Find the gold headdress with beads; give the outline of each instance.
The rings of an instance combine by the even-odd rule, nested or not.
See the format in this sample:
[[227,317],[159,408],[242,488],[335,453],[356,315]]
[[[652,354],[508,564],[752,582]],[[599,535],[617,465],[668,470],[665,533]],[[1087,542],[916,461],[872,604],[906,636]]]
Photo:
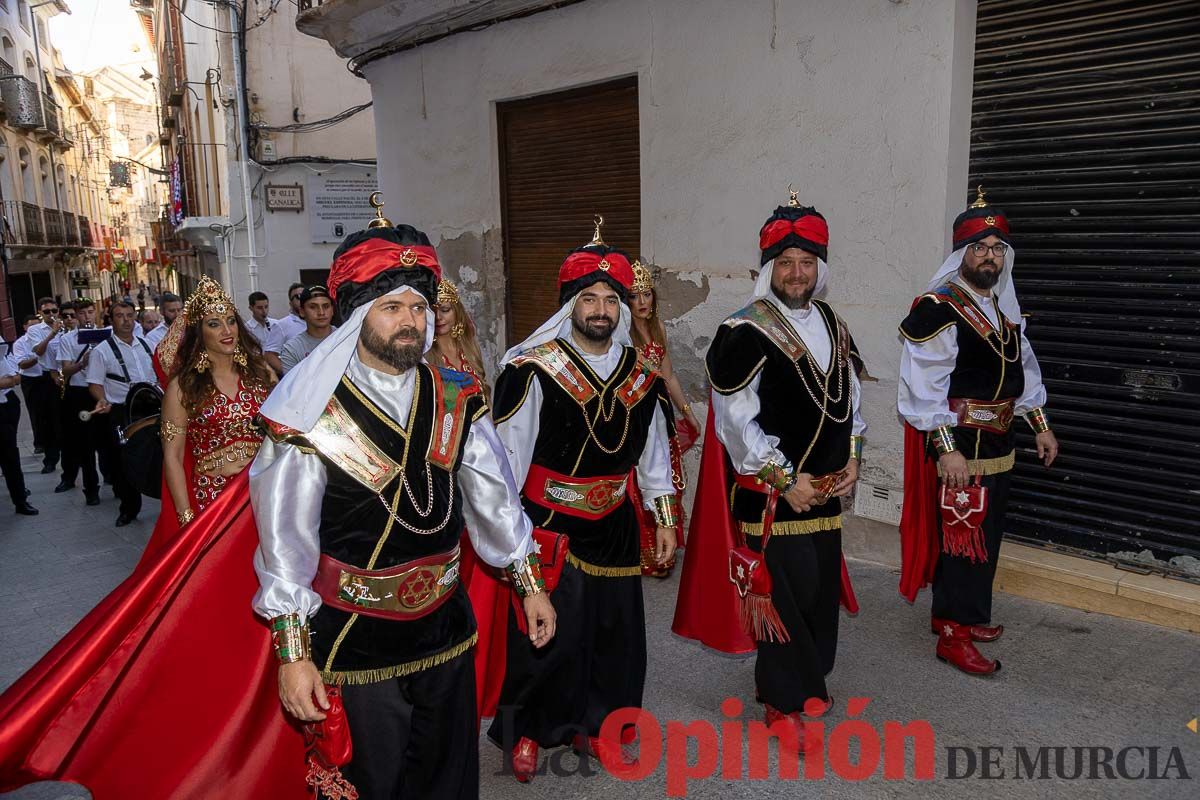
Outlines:
[[203,276],[185,304],[184,315],[189,323],[198,321],[211,314],[225,314],[231,312],[235,309],[235,304],[219,283],[208,276]]
[[436,300],[438,304],[450,302],[451,303],[459,303],[459,295],[457,287],[453,282],[447,279],[443,278],[438,285]]
[[633,277],[633,281],[630,288],[630,292],[634,294],[655,289],[653,277],[649,269],[642,264],[639,260],[635,260],[632,265]]

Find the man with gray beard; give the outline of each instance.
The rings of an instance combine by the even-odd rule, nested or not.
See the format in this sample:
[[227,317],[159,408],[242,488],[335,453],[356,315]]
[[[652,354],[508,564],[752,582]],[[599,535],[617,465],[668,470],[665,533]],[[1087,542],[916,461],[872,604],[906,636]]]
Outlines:
[[250,489],[260,543],[254,562],[261,586],[254,599],[254,611],[270,620],[279,662],[279,693],[286,712],[308,724],[345,715],[354,750],[348,765],[310,761],[310,778],[323,788],[351,783],[362,800],[405,798],[473,798],[478,797],[478,746],[473,649],[478,635],[470,601],[459,578],[460,542],[465,527],[478,558],[506,571],[519,596],[532,648],[542,648],[555,634],[555,614],[543,586],[531,530],[479,384],[469,375],[421,363],[435,329],[431,306],[442,271],[427,236],[408,225],[393,226],[380,215],[367,230],[352,235],[337,249],[326,288],[346,322],[284,377],[260,410],[269,434],[250,470]]

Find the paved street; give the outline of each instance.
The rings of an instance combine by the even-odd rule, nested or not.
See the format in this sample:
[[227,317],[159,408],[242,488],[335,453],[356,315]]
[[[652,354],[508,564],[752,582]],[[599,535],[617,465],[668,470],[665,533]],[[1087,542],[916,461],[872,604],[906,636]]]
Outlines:
[[[884,721],[928,720],[936,734],[936,780],[884,781],[882,765],[867,781],[855,782],[838,776],[829,761],[822,781],[779,781],[773,760],[771,780],[696,780],[688,785],[688,796],[698,798],[883,797],[1193,798],[1199,795],[1194,776],[1200,773],[1200,737],[1184,726],[1200,713],[1199,640],[1190,634],[1001,595],[996,598],[996,617],[1008,627],[1003,639],[986,650],[1003,658],[1002,676],[992,680],[970,679],[933,660],[925,597],[916,608],[899,602],[894,571],[858,561],[850,565],[863,610],[857,619],[843,618],[841,650],[830,687],[838,703],[826,726],[836,740],[849,697],[871,698],[861,717],[882,733]],[[7,686],[131,569],[150,533],[158,504],[148,501],[140,522],[119,531],[111,526],[118,512],[107,488],[101,508],[85,508],[81,493],[51,494],[57,475],[41,476],[26,433],[24,460],[38,518],[14,517],[5,503],[0,514],[0,685]],[[646,583],[650,646],[649,680],[645,706],[661,721],[722,720],[719,702],[730,696],[751,704],[752,661],[713,656],[669,634],[677,580]],[[1148,769],[1149,747],[1159,747],[1157,772],[1165,769],[1171,747],[1177,747],[1191,780],[1104,780],[1055,780],[1053,752],[1047,780],[1014,779],[1017,747],[1102,747],[1118,750],[1135,745],[1146,749],[1129,755],[1128,773]],[[666,770],[661,767],[642,782],[623,783],[606,775],[540,776],[528,787],[500,775],[500,752],[486,742],[481,748],[483,798],[651,798],[666,794]],[[998,763],[1005,779],[983,780],[978,756],[973,777],[947,780],[947,747],[1004,747]],[[48,800],[88,796],[76,786],[40,784],[7,796]],[[576,758],[566,755],[560,765],[574,771]],[[1070,774],[1075,756],[1068,749],[1065,767]],[[966,758],[960,751],[956,767],[962,772]]]

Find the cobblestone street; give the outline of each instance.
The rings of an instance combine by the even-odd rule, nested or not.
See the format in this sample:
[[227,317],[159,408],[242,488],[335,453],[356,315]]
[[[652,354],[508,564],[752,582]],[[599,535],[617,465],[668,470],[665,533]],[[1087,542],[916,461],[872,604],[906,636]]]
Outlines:
[[[823,781],[780,781],[773,761],[771,780],[728,781],[716,777],[688,782],[688,796],[698,798],[883,797],[1196,798],[1195,776],[1200,770],[1200,737],[1185,726],[1200,713],[1197,638],[1187,633],[1002,595],[996,596],[996,617],[1008,628],[1004,638],[986,651],[1003,658],[1004,670],[995,680],[971,679],[934,660],[925,597],[913,608],[898,600],[894,571],[871,563],[849,564],[863,610],[857,618],[843,617],[841,647],[830,687],[837,701],[826,730],[845,720],[847,698],[871,698],[861,717],[882,733],[884,721],[929,720],[937,736],[935,781],[885,781],[880,767],[866,782],[840,778],[827,762]],[[138,523],[116,530],[116,503],[106,487],[100,508],[85,508],[81,492],[52,494],[58,475],[41,475],[25,429],[22,458],[39,516],[27,518],[0,511],[0,683],[8,686],[132,569],[152,528],[158,503],[148,500]],[[669,634],[677,580],[646,583],[650,662],[645,707],[660,721],[721,720],[720,701],[739,697],[748,707],[743,719],[759,714],[751,696],[753,661],[717,657]],[[1189,780],[1014,780],[1018,746],[1033,752],[1036,747],[1142,747],[1147,751],[1129,756],[1129,771],[1149,770],[1148,748],[1156,747],[1160,775],[1172,747],[1177,747]],[[482,797],[557,800],[562,797],[647,798],[665,796],[667,775],[663,765],[642,782],[623,783],[605,774],[542,775],[526,787],[501,774],[500,752],[486,741],[481,745]],[[999,762],[1004,780],[982,779],[980,762],[970,777],[947,779],[947,748],[979,748],[984,746],[1005,748]],[[5,796],[27,800],[87,797],[78,787],[40,783]],[[572,772],[578,760],[568,754],[555,760]],[[962,773],[968,761],[960,750],[956,767]],[[1067,754],[1068,773],[1075,756]]]

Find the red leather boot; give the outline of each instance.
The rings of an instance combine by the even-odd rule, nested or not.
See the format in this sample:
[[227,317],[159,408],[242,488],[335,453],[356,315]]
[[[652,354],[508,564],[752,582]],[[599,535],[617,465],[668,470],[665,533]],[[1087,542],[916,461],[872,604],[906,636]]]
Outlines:
[[526,737],[522,737],[513,749],[511,762],[514,776],[520,783],[527,783],[532,780],[537,769],[539,748],[537,743]]
[[936,654],[938,659],[949,663],[967,674],[978,676],[986,676],[997,672],[1001,667],[1000,662],[987,659],[976,648],[971,638],[969,627],[950,622],[944,622],[937,643]]
[[620,744],[610,742],[600,737],[576,735],[573,740],[572,747],[575,752],[581,755],[588,755],[604,762],[620,763],[629,766],[637,765],[637,761],[626,755]]
[[[1004,625],[989,626],[977,625],[966,626],[969,630],[971,639],[976,642],[986,643],[994,641],[1000,638],[1004,631]],[[931,633],[940,635],[943,625],[951,621],[931,616]]]
[[[795,748],[800,755],[805,754],[805,731],[802,716],[799,711],[789,714],[785,714],[766,703],[765,708],[765,724],[769,729],[776,723],[782,722],[791,729],[795,738]],[[782,738],[779,745],[783,746]]]

